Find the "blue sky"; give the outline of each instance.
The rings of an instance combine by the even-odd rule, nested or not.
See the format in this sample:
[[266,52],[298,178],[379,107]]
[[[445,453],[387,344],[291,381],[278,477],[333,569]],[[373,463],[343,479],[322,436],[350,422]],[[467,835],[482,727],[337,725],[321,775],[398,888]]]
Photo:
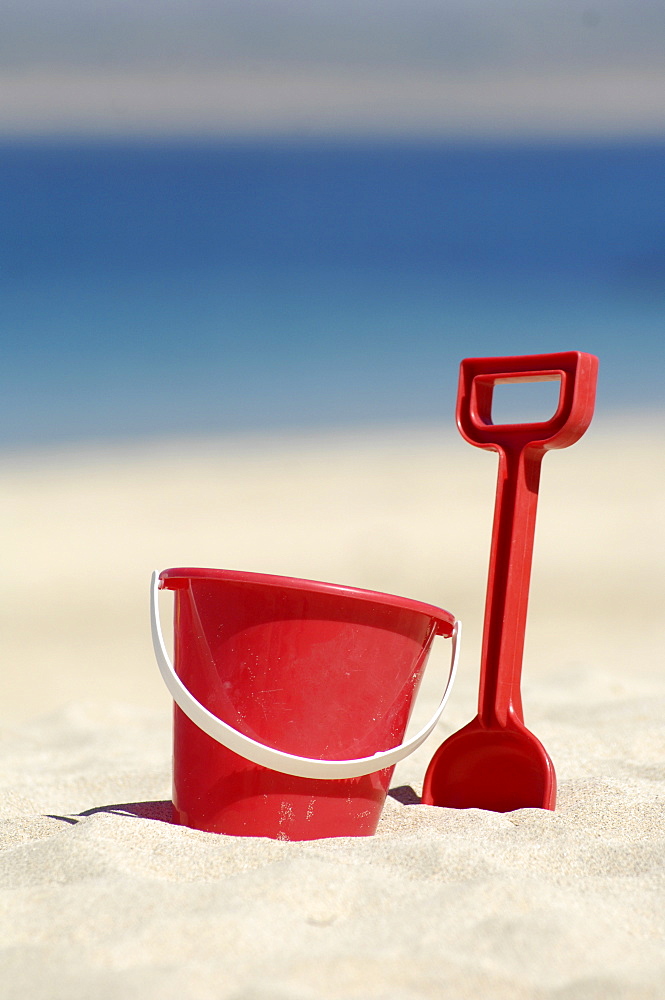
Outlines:
[[81,0],[5,0],[0,45],[0,133],[248,134],[271,133],[488,135],[652,135],[665,133],[665,4],[660,0],[411,0]]
[[[661,0],[224,0],[4,0],[0,38],[0,207],[0,338],[0,447],[89,438],[324,424],[444,420],[451,415],[457,364],[463,356],[585,349],[601,355],[601,409],[661,406],[665,342],[665,167],[665,3]],[[404,139],[417,151],[415,168],[390,181]],[[476,144],[469,170],[445,171],[465,143]],[[250,167],[222,180],[246,139]],[[295,156],[281,160],[274,138],[294,140]],[[266,174],[262,141],[277,159]],[[596,170],[593,145],[610,149]],[[517,169],[507,168],[502,146],[511,147]],[[326,239],[340,251],[340,260],[325,257]],[[335,157],[355,167],[332,174]],[[559,144],[559,159],[547,156],[548,143]],[[153,145],[157,160],[141,160]],[[251,251],[240,253],[247,232]]]

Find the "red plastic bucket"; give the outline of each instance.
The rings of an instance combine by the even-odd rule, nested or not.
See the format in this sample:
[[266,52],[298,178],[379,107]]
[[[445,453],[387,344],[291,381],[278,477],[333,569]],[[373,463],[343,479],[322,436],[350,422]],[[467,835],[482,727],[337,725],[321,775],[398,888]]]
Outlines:
[[[458,623],[448,611],[416,601],[358,589],[303,580],[225,570],[178,568],[153,576],[151,607],[153,640],[159,667],[174,699],[173,821],[205,831],[293,840],[341,836],[368,836],[375,832],[395,763],[422,743],[440,718],[455,672]],[[402,743],[414,700],[434,637],[438,634],[454,638],[450,674],[442,701],[432,721],[406,743]],[[157,606],[157,586],[175,592],[175,667],[171,664],[162,639]]]

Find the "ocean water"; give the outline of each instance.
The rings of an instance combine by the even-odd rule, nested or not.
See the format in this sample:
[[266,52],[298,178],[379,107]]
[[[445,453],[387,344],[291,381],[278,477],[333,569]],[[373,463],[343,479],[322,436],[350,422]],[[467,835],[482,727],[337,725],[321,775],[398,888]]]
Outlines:
[[558,143],[260,142],[34,141],[0,143],[0,448],[163,435],[398,423],[453,422],[458,363],[465,356],[534,353],[580,348],[600,355],[598,415],[662,408],[665,367],[665,143]]

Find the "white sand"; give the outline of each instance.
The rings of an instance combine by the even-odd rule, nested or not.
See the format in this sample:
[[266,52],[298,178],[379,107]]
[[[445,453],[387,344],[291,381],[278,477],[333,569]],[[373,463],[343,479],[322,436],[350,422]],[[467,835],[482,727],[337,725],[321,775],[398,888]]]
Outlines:
[[[505,815],[401,804],[419,793],[426,764],[442,739],[474,715],[496,460],[440,429],[222,442],[187,442],[9,457],[0,462],[3,567],[0,638],[3,667],[0,758],[2,821],[0,994],[5,998],[126,998],[264,1000],[465,998],[574,1000],[661,999],[665,994],[665,693],[663,599],[665,466],[660,436],[644,437],[639,421],[598,422],[574,449],[545,456],[523,685],[526,721],[554,758],[560,789],[556,813],[528,809]],[[438,733],[394,774],[397,799],[389,796],[377,837],[294,843],[215,836],[165,823],[170,784],[170,705],[153,663],[146,617],[150,569],[187,564],[275,572],[380,589],[443,605],[463,618],[466,630],[459,680]],[[412,723],[417,728],[435,705],[448,646],[444,642],[432,658]]]

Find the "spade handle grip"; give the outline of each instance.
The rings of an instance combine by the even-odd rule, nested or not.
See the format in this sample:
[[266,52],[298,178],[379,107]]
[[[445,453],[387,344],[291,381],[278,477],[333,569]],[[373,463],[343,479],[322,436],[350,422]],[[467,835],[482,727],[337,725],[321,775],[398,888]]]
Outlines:
[[[594,409],[598,361],[595,356],[576,351],[528,356],[466,359],[461,363],[457,408],[457,423],[463,437],[473,445],[485,448],[519,450],[525,447],[542,452],[571,445],[583,435],[591,421]],[[546,421],[508,424],[493,424],[492,419],[492,401],[494,387],[498,384],[533,382],[540,381],[560,381],[560,389],[558,406],[553,416]]]

